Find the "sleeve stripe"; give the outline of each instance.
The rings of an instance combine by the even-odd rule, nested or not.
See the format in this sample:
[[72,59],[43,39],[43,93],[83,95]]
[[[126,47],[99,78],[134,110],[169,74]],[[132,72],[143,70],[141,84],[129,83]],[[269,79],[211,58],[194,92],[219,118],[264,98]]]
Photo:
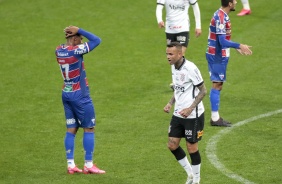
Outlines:
[[196,85],[197,87],[202,85],[204,82],[203,80],[202,82]]
[[163,6],[165,5],[161,3],[157,3],[157,5],[161,5]]
[[198,2],[196,0],[196,2],[192,4],[190,2],[190,5],[194,5]]
[[86,44],[85,45],[87,46],[87,50],[89,51],[86,52],[90,52],[89,46],[87,42],[85,42]]

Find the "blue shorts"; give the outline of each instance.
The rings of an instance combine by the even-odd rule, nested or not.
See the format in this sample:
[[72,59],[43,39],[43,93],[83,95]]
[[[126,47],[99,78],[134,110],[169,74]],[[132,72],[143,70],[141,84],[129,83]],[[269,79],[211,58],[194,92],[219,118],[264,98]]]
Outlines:
[[95,126],[95,113],[94,106],[92,100],[90,96],[86,96],[86,97],[81,98],[74,101],[68,101],[63,99],[63,102],[66,120],[66,127],[69,128],[76,128],[80,127],[85,128],[91,128]]
[[228,60],[226,59],[225,61],[221,62],[212,62],[208,60],[208,67],[210,76],[210,80],[214,82],[225,82],[226,80],[226,75]]

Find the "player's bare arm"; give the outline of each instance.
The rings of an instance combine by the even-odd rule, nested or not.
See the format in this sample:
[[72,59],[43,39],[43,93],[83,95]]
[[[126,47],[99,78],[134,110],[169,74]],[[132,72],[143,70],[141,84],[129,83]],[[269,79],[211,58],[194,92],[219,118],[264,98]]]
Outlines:
[[164,108],[164,112],[169,113],[172,106],[175,102],[175,98],[174,95],[173,95],[169,102],[168,102]]
[[199,92],[197,96],[196,96],[194,101],[191,106],[180,111],[180,112],[178,113],[184,117],[188,117],[191,113],[196,107],[203,99],[207,93],[207,91],[204,83],[197,87],[199,90]]

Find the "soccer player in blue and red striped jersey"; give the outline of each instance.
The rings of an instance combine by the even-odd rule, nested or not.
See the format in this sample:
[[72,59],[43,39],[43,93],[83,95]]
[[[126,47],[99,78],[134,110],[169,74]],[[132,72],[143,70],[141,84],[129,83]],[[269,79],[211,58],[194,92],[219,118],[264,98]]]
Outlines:
[[240,54],[245,55],[251,55],[252,51],[250,50],[250,46],[243,44],[236,43],[231,41],[231,25],[230,20],[228,15],[231,11],[235,11],[235,7],[238,1],[234,0],[221,0],[221,8],[216,11],[213,16],[211,20],[209,28],[208,45],[206,52],[206,58],[208,62],[208,67],[210,75],[210,79],[212,82],[212,88],[210,92],[211,114],[211,120],[210,122],[212,126],[231,126],[230,122],[224,120],[219,116],[220,92],[222,89],[223,84],[226,80],[226,74],[227,66],[230,54],[230,48],[235,48]]
[[[68,167],[67,172],[71,174],[84,172],[86,174],[90,173],[99,174],[104,174],[105,172],[93,164],[94,141],[95,139],[94,133],[95,121],[95,114],[93,102],[90,96],[88,84],[85,71],[83,55],[88,53],[98,46],[102,42],[100,38],[93,34],[75,26],[69,26],[64,29],[66,40],[66,44],[59,45],[56,49],[55,53],[57,58],[57,61],[60,67],[64,82],[62,90],[62,100],[64,108],[66,120],[66,127],[67,129],[64,143],[65,145],[66,155]],[[83,141],[83,145],[85,152],[85,162],[83,171],[75,165],[74,158],[74,149],[75,135],[80,127],[84,129]],[[89,40],[83,44],[82,40],[84,36]]]

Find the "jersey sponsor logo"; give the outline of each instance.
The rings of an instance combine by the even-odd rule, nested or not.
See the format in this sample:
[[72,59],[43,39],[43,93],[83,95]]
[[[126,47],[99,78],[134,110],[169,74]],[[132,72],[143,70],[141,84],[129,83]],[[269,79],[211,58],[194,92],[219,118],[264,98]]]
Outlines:
[[184,92],[185,88],[182,86],[174,85],[174,90],[177,91]]
[[201,131],[197,131],[197,137],[198,139],[203,136],[203,132],[204,134],[203,130]]
[[70,119],[67,119],[66,122],[67,125],[75,124],[75,122],[76,122],[74,118]]
[[186,36],[177,36],[177,41],[182,42],[182,43],[186,41]]
[[181,29],[183,27],[181,26],[169,26],[169,29]]
[[79,48],[74,50],[74,54],[79,54],[79,55],[87,53],[87,50],[85,49],[81,49]]
[[71,86],[68,85],[64,87],[63,91],[68,92],[74,91],[73,90],[72,86]]
[[185,130],[185,135],[188,136],[192,136],[192,130]]
[[57,52],[57,55],[60,56],[69,56],[67,52]]
[[179,5],[181,4],[177,5],[169,4],[169,7],[173,10],[179,10],[184,11],[185,9],[185,5]]

